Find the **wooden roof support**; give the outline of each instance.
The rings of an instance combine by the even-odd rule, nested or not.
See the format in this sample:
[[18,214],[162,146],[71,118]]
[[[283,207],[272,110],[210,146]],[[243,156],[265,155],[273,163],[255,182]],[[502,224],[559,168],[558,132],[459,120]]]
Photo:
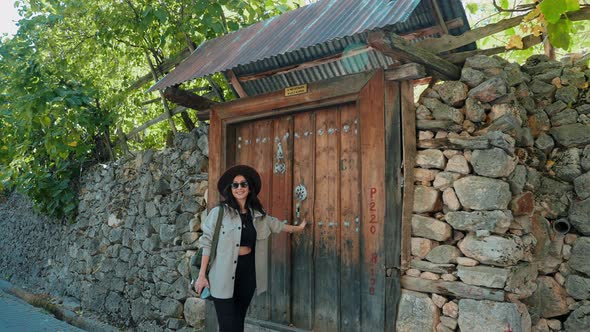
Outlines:
[[446,35],[449,33],[448,28],[446,24],[439,5],[437,0],[430,0],[430,4],[435,14],[435,16],[436,20],[442,31],[442,33],[440,34]]
[[461,69],[450,62],[430,52],[412,45],[397,34],[391,33],[386,33],[382,31],[369,32],[368,41],[369,45],[382,52],[382,53],[395,59],[405,60],[407,62],[414,62],[422,64],[428,68],[438,73],[447,79],[454,80],[460,79]]
[[248,96],[240,81],[236,76],[234,71],[230,69],[226,71],[227,78],[229,78],[229,80],[236,93],[238,98],[243,98]]
[[216,102],[194,93],[179,88],[175,86],[173,87],[169,87],[164,90],[163,94],[166,99],[172,102],[185,107],[197,110],[201,110],[208,109],[216,103]]
[[[433,35],[437,33],[444,34],[442,27],[437,25],[417,30],[404,34],[400,34],[401,37],[407,40],[411,40]],[[444,25],[449,29],[453,29],[463,27],[464,23],[463,19],[459,18],[456,18],[445,22]]]
[[417,152],[416,145],[416,117],[413,96],[413,83],[405,81],[401,83],[400,89],[401,95],[401,117],[402,139],[403,181],[401,233],[401,257],[400,268],[404,271],[410,268],[411,254],[411,227],[413,215],[414,193],[415,189],[414,184],[415,174],[414,176],[415,160]]
[[424,66],[416,63],[409,63],[393,68],[389,69],[385,71],[385,80],[392,81],[413,80],[425,77],[426,73]]
[[[183,106],[177,106],[176,108],[170,111],[170,113],[166,112],[162,113],[157,117],[148,121],[142,125],[137,127],[132,130],[126,135],[122,133],[117,132],[119,137],[119,141],[123,139],[126,141],[129,139],[134,139],[137,134],[151,126],[167,119],[169,114],[172,116],[186,111],[188,109]],[[197,118],[201,121],[209,120],[210,110],[206,109],[207,110],[198,111]],[[116,129],[120,131],[120,128]]]

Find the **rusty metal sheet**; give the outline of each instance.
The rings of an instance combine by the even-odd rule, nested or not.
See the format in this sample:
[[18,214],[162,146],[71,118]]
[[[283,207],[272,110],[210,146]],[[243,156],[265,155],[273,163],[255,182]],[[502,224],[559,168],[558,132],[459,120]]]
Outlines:
[[149,91],[158,90],[190,80],[261,60],[350,36],[405,21],[417,6],[420,0],[322,0],[255,24],[235,32],[205,42],[174,70],[149,89]]

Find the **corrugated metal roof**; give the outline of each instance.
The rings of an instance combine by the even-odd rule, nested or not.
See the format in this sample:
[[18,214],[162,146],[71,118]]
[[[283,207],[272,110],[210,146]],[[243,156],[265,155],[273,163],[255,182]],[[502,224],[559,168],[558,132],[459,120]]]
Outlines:
[[334,53],[328,48],[332,41],[355,35],[367,31],[405,21],[421,0],[321,0],[314,3],[269,19],[232,33],[205,42],[174,70],[149,89],[151,91],[165,88],[190,80],[263,60],[282,60],[278,55],[285,55],[297,50],[304,50],[317,45],[325,49],[326,53]]
[[[336,39],[305,48],[278,55],[232,68],[236,76],[241,78],[241,84],[246,93],[251,96],[279,90],[291,86],[306,83],[310,83],[359,72],[380,68],[387,68],[394,64],[394,60],[375,51],[369,51],[365,53],[351,56],[349,50],[367,46],[367,32]],[[419,4],[405,21],[381,28],[401,35],[437,25],[437,21],[433,14],[429,0],[422,0]],[[462,19],[464,25],[449,32],[454,35],[460,35],[469,29],[468,23],[461,0],[445,0],[440,4],[444,20],[448,21],[458,18]],[[338,54],[339,58],[335,61],[306,68],[280,72],[270,76],[259,75],[256,80],[243,80],[248,76],[292,67],[319,59],[325,59]],[[475,49],[475,43],[462,48],[462,50],[470,50]],[[427,36],[411,41],[416,42],[425,38],[439,36],[436,34],[432,36]]]
[[[255,79],[241,81],[242,87],[249,96],[261,94],[279,90],[291,86],[320,81],[328,79],[371,70],[379,68],[386,68],[394,64],[394,60],[371,48],[367,48],[362,42],[366,39],[366,32],[354,36],[320,44],[324,47],[314,46],[304,50],[299,50],[247,65],[253,73],[264,72],[275,66],[273,59],[280,58],[285,61],[300,63],[305,63],[307,58],[312,57],[318,54],[323,54],[322,49],[343,54],[337,58],[330,61],[312,66],[267,76],[260,76]],[[234,68],[237,74],[241,66]],[[344,48],[343,52],[335,51]]]

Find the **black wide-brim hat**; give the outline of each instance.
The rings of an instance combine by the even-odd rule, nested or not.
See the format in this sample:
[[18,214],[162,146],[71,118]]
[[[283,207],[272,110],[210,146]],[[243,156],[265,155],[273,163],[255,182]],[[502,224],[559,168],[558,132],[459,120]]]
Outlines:
[[259,173],[253,168],[249,166],[245,165],[236,165],[226,170],[223,174],[219,179],[217,185],[218,190],[221,195],[224,196],[224,191],[233,181],[236,176],[241,175],[245,177],[248,182],[251,191],[258,195],[261,189],[261,179]]

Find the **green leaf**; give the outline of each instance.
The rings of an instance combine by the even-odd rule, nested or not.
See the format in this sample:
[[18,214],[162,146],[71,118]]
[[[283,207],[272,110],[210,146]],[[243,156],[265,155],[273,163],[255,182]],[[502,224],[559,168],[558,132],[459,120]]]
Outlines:
[[239,24],[233,21],[228,21],[227,23],[229,31],[235,31],[239,29],[240,28]]
[[500,0],[500,7],[504,9],[507,9],[509,6],[509,0]]
[[566,11],[576,11],[580,10],[580,4],[578,0],[565,0],[566,4]]
[[468,3],[466,6],[466,7],[471,14],[474,14],[478,11],[479,7],[477,3]]
[[556,23],[547,25],[547,29],[550,43],[555,47],[560,48],[565,50],[569,50],[571,45],[571,35],[570,37],[571,29],[571,22],[567,19],[561,19]]
[[540,3],[539,7],[541,11],[544,15],[546,19],[549,23],[557,23],[562,15],[567,9],[566,0],[545,0]]
[[52,122],[50,117],[46,115],[45,115],[41,117],[40,116],[40,120],[43,126],[46,127],[50,127]]
[[165,23],[168,17],[168,15],[166,11],[162,8],[158,8],[154,13],[154,14],[158,19],[160,22],[161,23]]

